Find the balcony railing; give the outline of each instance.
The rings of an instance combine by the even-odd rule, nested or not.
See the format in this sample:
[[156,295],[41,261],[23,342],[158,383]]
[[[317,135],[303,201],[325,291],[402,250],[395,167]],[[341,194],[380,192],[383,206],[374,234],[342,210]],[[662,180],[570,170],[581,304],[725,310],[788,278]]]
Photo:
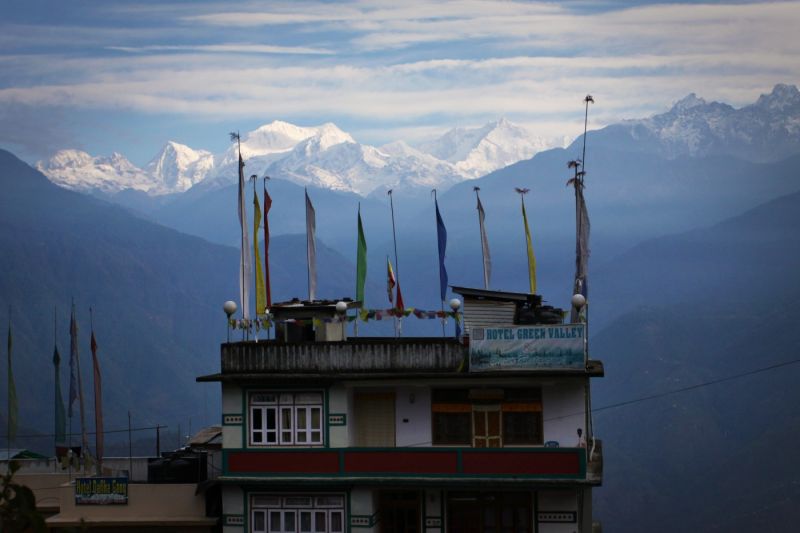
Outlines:
[[365,481],[389,478],[395,479],[406,478],[434,480],[482,479],[487,480],[571,480],[599,482],[599,477],[587,478],[587,450],[583,448],[438,448],[356,448],[245,450],[225,450],[223,458],[223,477],[256,477],[281,478],[281,481],[325,478],[346,481]]
[[424,338],[359,338],[344,341],[288,343],[273,341],[228,343],[222,345],[222,373],[294,373],[299,374],[401,372],[411,371],[420,373],[437,372],[454,372],[464,365],[467,349],[454,339]]

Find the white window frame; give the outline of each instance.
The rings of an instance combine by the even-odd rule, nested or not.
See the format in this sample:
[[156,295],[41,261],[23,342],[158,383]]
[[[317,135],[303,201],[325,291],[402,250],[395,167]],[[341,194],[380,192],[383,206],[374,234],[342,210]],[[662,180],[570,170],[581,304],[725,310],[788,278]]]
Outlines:
[[[324,445],[324,393],[318,390],[309,391],[258,391],[249,393],[248,444],[253,447],[296,446],[319,447]],[[316,425],[312,424],[316,417]]]
[[[346,529],[345,518],[345,496],[339,492],[329,494],[299,494],[269,495],[259,494],[251,496],[250,529],[251,533],[344,533]],[[318,505],[318,498],[339,498],[339,503],[326,503]],[[256,528],[256,515],[262,515],[264,528]],[[338,516],[339,528],[335,530],[331,529],[333,516]],[[302,520],[306,514],[311,529],[302,529]],[[294,522],[294,528],[289,528],[286,519],[289,514],[293,517],[290,521]],[[276,528],[271,528],[273,515],[278,517]],[[298,503],[298,498],[308,498],[308,505]]]

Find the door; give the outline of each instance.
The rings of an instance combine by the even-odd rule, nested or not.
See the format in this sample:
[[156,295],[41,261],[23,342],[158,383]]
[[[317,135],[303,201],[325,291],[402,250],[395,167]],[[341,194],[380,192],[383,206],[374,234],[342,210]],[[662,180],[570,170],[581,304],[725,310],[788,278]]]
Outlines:
[[395,447],[395,392],[355,392],[354,397],[354,406],[353,413],[355,432],[354,445],[364,447]]
[[502,421],[500,405],[473,405],[473,447],[478,448],[489,448],[502,447]]
[[416,491],[393,491],[380,493],[379,512],[379,524],[381,533],[419,533],[421,528],[421,506],[420,493]]

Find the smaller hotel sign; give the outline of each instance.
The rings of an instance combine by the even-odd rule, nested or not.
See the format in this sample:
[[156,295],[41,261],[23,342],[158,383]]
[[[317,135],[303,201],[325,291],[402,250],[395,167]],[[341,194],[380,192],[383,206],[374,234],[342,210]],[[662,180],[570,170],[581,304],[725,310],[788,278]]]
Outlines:
[[547,325],[503,327],[472,327],[470,331],[470,371],[503,370],[527,370],[536,369],[583,368],[585,364],[584,344],[585,328],[584,324],[571,324],[567,325]]
[[75,501],[76,505],[128,504],[128,478],[120,477],[99,477],[97,478],[77,478],[75,482]]

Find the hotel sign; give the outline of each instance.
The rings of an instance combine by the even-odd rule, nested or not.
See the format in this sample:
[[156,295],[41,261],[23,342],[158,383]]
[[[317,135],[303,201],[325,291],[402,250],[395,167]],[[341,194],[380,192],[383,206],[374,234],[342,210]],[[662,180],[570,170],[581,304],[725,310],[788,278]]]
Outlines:
[[585,367],[585,326],[581,323],[567,325],[549,325],[498,327],[471,327],[470,332],[470,371],[511,370],[556,369],[566,368],[579,369]]
[[128,504],[128,478],[120,477],[98,477],[96,478],[76,478],[75,485],[75,501],[76,505]]

